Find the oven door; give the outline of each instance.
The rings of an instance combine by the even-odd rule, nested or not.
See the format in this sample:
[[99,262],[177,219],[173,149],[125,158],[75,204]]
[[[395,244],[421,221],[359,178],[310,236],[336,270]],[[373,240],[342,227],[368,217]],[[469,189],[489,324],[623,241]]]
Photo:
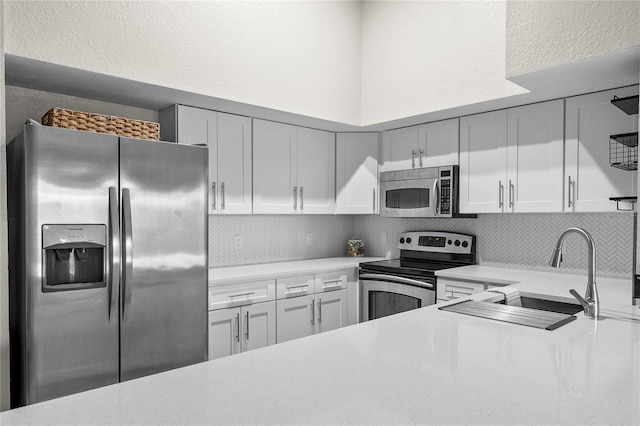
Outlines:
[[409,179],[402,180],[381,181],[380,215],[384,217],[437,217],[439,213],[440,194],[437,177],[431,178]]
[[391,275],[368,273],[360,273],[360,304],[361,322],[367,321],[430,305],[435,304],[435,278],[424,278],[416,279]]

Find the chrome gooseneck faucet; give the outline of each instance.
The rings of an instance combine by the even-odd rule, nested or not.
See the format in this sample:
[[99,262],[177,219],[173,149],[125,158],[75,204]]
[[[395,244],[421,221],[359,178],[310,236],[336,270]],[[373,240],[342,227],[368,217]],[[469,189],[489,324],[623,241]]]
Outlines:
[[584,298],[573,289],[569,291],[580,303],[583,306],[585,315],[595,319],[599,318],[599,298],[595,281],[596,269],[596,251],[594,242],[590,234],[582,228],[573,227],[565,230],[560,236],[552,255],[549,265],[558,269],[562,261],[562,248],[564,241],[568,234],[572,233],[576,233],[584,237],[588,245],[588,282]]

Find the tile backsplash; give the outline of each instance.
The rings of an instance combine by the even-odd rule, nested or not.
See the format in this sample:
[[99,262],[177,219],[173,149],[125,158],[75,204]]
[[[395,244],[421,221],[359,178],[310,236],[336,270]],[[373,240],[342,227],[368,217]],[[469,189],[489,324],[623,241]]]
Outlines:
[[[559,271],[547,266],[554,246],[563,230],[576,225],[585,229],[593,236],[596,245],[598,274],[619,277],[630,277],[633,260],[633,213],[614,212],[609,213],[533,214],[483,214],[474,219],[407,219],[387,218],[371,215],[352,216],[328,215],[283,215],[209,216],[209,259],[211,267],[215,267],[339,256],[346,256],[348,239],[357,238],[365,240],[365,255],[395,257],[400,254],[396,246],[397,235],[405,231],[442,230],[473,234],[477,236],[478,263],[485,265],[574,273],[587,273],[587,245],[581,237],[571,234],[565,242],[564,261]],[[386,232],[386,244],[382,239]]]

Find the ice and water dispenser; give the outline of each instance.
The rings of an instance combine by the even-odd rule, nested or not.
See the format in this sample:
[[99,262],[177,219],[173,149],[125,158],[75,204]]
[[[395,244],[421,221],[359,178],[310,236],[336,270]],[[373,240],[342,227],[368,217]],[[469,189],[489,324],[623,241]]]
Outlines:
[[101,224],[97,225],[69,225],[49,224],[42,227],[42,235],[44,264],[42,288],[43,292],[75,290],[91,288],[106,287],[106,226]]

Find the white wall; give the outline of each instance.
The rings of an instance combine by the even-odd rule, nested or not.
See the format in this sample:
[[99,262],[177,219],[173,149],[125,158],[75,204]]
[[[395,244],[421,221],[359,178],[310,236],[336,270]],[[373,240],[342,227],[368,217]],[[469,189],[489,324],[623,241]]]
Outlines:
[[509,0],[507,4],[506,35],[506,68],[507,76],[515,76],[555,67],[640,46],[640,1],[517,1]]
[[527,91],[505,79],[504,63],[506,3],[502,2],[438,1],[371,1],[363,3],[362,94],[362,121],[364,125],[516,95]]
[[360,3],[353,1],[284,1],[280,2],[246,1],[175,2],[65,1],[41,1],[6,1],[6,53],[23,57],[177,89],[324,119],[360,124]]
[[8,244],[7,221],[6,174],[5,106],[4,37],[5,30],[4,11],[4,2],[0,2],[0,117],[0,411],[9,409],[9,345],[8,302]]

